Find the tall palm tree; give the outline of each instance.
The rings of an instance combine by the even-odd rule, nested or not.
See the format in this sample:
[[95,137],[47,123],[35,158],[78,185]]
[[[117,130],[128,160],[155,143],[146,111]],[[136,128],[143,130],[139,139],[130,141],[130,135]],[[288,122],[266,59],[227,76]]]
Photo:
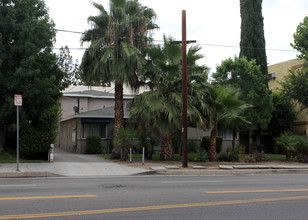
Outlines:
[[245,109],[250,106],[238,98],[240,93],[235,89],[231,87],[220,86],[218,87],[213,87],[209,90],[210,92],[210,97],[205,101],[208,103],[210,110],[210,115],[209,115],[212,127],[210,139],[210,145],[208,155],[209,153],[209,161],[213,161],[217,160],[216,147],[216,139],[218,127],[218,123],[227,123],[229,124],[235,121],[240,121],[248,123],[242,114]]
[[[150,31],[158,27],[154,22],[156,16],[153,10],[142,5],[136,0],[110,0],[109,14],[102,5],[95,3],[92,4],[101,12],[98,16],[89,16],[88,21],[92,24],[93,28],[86,31],[82,38],[82,42],[91,42],[90,46],[85,52],[82,60],[81,67],[82,72],[81,76],[84,82],[89,85],[104,85],[115,82],[115,119],[114,136],[116,136],[118,131],[123,125],[123,84],[127,84],[133,88],[138,88],[138,78],[142,73],[145,62],[145,58],[141,53],[150,40]],[[120,147],[114,146],[112,153],[112,158],[119,157],[120,153]]]
[[[149,58],[148,72],[148,84],[152,90],[141,94],[134,98],[130,106],[130,118],[134,121],[138,123],[140,129],[142,130],[148,127],[160,131],[162,138],[162,143],[161,160],[170,160],[173,158],[172,135],[177,129],[181,129],[182,125],[181,113],[182,103],[182,80],[181,76],[182,60],[182,50],[180,45],[172,45],[168,43],[171,39],[164,38],[164,46],[151,47],[146,50]],[[205,119],[202,112],[208,108],[201,102],[199,98],[206,95],[207,87],[207,67],[197,65],[196,61],[203,57],[197,53],[201,49],[198,47],[191,47],[188,52],[187,59],[188,67],[188,117],[189,121],[200,125],[205,123]]]

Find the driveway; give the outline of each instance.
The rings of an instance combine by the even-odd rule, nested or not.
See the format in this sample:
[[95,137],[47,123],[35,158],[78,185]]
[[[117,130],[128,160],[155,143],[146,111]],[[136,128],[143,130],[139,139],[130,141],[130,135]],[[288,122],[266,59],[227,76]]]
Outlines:
[[110,163],[110,162],[102,158],[98,155],[80,154],[68,152],[64,150],[57,147],[55,147],[54,156],[54,162],[67,162],[86,163]]
[[0,164],[0,177],[14,177],[47,176],[62,176],[77,177],[100,176],[113,176],[132,175],[144,173],[148,172],[148,170],[139,168],[131,167],[114,163],[99,157],[98,155],[92,155],[78,154],[67,152],[59,148],[55,148],[54,158],[54,162],[38,163],[19,163],[19,170],[21,171],[16,171],[16,164],[12,163]]

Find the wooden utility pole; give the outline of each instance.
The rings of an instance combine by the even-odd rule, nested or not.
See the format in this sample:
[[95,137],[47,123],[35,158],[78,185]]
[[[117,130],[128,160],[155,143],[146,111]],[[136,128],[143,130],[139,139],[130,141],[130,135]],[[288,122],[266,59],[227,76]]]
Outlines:
[[182,120],[183,126],[182,130],[183,134],[183,143],[182,147],[183,147],[182,164],[183,168],[188,166],[188,156],[187,135],[187,58],[186,49],[187,45],[186,38],[186,12],[184,9],[182,12],[182,103]]
[[184,9],[182,12],[182,41],[171,41],[170,44],[182,44],[182,166],[187,168],[188,164],[188,154],[187,135],[187,56],[186,52],[187,44],[192,43],[196,43],[196,40],[192,40],[188,41],[186,39],[186,12]]

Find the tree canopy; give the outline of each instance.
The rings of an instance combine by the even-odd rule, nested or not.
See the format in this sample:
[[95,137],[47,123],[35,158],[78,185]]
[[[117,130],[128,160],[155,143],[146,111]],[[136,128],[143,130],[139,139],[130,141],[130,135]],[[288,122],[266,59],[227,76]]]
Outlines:
[[213,127],[211,131],[210,143],[209,152],[208,151],[210,161],[214,161],[217,159],[216,150],[216,140],[218,129],[218,123],[230,123],[236,121],[247,122],[244,116],[244,112],[249,106],[243,101],[239,99],[240,94],[239,90],[233,88],[229,86],[215,86],[210,89],[209,95],[204,101],[208,103],[209,107],[209,113],[210,123]]
[[[145,58],[142,53],[144,48],[150,40],[149,34],[151,30],[156,29],[157,25],[154,23],[155,15],[154,11],[146,6],[142,6],[137,0],[109,0],[109,13],[101,4],[92,3],[99,11],[99,16],[90,16],[88,19],[93,28],[86,31],[82,38],[82,42],[91,42],[90,47],[86,50],[82,59],[81,68],[81,77],[87,85],[103,85],[115,82],[115,119],[114,136],[116,137],[118,130],[123,127],[123,84],[127,84],[133,88],[137,88],[139,84],[139,78],[142,74],[144,70]],[[120,157],[120,148],[116,145],[113,146],[112,158],[116,158]]]
[[301,104],[306,108],[308,108],[308,68],[304,66],[304,68],[297,70],[290,70],[288,75],[283,78],[285,79],[281,82],[282,88],[282,92],[283,90],[285,94],[290,97],[294,100]]
[[66,46],[60,48],[59,53],[57,56],[57,63],[62,71],[65,75],[64,76],[63,83],[65,87],[68,87],[70,85],[78,86],[79,85],[83,85],[83,82],[81,81],[80,74],[80,69],[79,64],[77,59],[74,63],[73,58],[72,56],[71,56],[69,48]]
[[[173,155],[172,142],[172,134],[182,127],[182,113],[181,115],[182,103],[182,49],[180,45],[169,44],[172,39],[168,39],[164,38],[164,46],[151,47],[146,50],[149,58],[147,68],[148,66],[148,84],[152,90],[141,94],[134,98],[130,106],[130,117],[132,121],[137,123],[139,127],[142,131],[148,128],[158,130],[162,136],[163,141],[161,159],[166,160],[171,160]],[[202,56],[198,53],[200,49],[199,47],[190,47],[187,55],[188,75],[188,121],[194,124],[204,125],[206,122],[203,112],[207,110],[206,102],[201,102],[202,98],[207,92],[207,67],[201,66],[196,63]]]
[[299,58],[308,60],[308,16],[306,16],[303,21],[304,22],[300,22],[300,23],[297,27],[296,31],[293,36],[294,38],[294,44],[291,44],[291,46],[299,52],[302,54],[299,55]]
[[248,62],[246,58],[239,58],[235,57],[233,61],[231,58],[223,61],[221,65],[217,67],[217,72],[213,74],[216,83],[224,85],[231,85],[241,90],[241,94],[239,98],[252,106],[251,108],[246,109],[244,113],[245,117],[251,124],[244,129],[253,132],[261,131],[266,129],[270,121],[273,108],[272,100],[268,89],[264,82],[267,76],[261,73],[260,68],[254,60]]
[[281,82],[282,88],[285,94],[293,99],[304,106],[302,107],[308,108],[308,55],[307,57],[308,51],[308,18],[306,15],[303,22],[300,23],[297,28],[296,33],[294,33],[294,44],[290,44],[301,54],[297,56],[304,62],[303,68],[292,70],[289,71],[289,75],[285,76],[283,82]]
[[296,118],[296,113],[294,109],[294,105],[293,102],[288,96],[281,92],[274,92],[272,93],[273,103],[274,109],[272,113],[272,117],[268,127],[269,133],[276,137],[277,137],[283,133],[291,130],[293,125]]
[[61,95],[60,91],[64,88],[62,82],[64,73],[58,68],[56,55],[52,52],[52,48],[55,37],[54,23],[50,19],[45,5],[42,0],[5,0],[0,2],[0,116],[1,132],[6,133],[9,125],[16,123],[16,113],[13,104],[14,93],[23,95],[23,105],[21,108],[21,119],[23,123],[27,123],[31,122],[31,126],[36,126],[39,122],[42,114],[53,106]]

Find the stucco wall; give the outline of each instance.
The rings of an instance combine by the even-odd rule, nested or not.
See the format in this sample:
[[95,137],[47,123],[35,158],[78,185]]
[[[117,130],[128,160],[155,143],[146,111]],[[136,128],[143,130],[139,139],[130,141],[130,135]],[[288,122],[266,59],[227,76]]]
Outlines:
[[[86,153],[86,138],[83,138],[83,130],[82,123],[81,119],[77,118],[78,119],[72,119],[60,122],[60,131],[58,139],[58,146],[63,149],[70,152],[80,153],[82,154]],[[111,142],[110,144],[113,134],[113,130],[114,124],[113,122],[109,124],[107,124],[107,137],[106,139],[102,139],[102,145],[106,146],[109,150],[110,153],[111,149]]]
[[72,152],[76,152],[77,145],[76,138],[77,134],[76,133],[77,122],[74,118],[74,120],[70,120],[62,122],[61,122],[60,126],[59,143],[59,147],[67,151]]
[[[294,70],[298,69],[302,67],[303,61],[301,61],[297,59],[293,59],[288,61],[269,66],[268,69],[268,73],[271,74],[271,73],[275,73],[276,78],[274,79],[269,79],[268,83],[269,87],[272,91],[278,91],[281,86],[281,85],[278,83],[283,81],[284,77],[288,75],[290,70],[292,69]],[[295,108],[299,113],[295,123],[294,132],[301,134],[307,134],[308,132],[308,110],[301,111],[300,105]]]
[[[204,136],[210,136],[210,130],[206,131],[200,129],[189,127],[188,130],[188,140],[193,141],[199,141],[200,144],[200,142]],[[224,139],[223,142],[221,153],[225,153],[227,152],[227,148],[232,146],[232,140],[228,140]],[[239,140],[236,140],[235,143],[235,145],[237,145],[239,144]]]
[[61,118],[64,119],[75,114],[74,109],[73,111],[73,107],[78,105],[78,100],[77,98],[67,97],[61,97],[60,100],[60,102],[62,110],[61,114],[62,114]]
[[[105,99],[100,98],[96,98],[80,97],[79,100],[79,111],[80,113],[100,109],[104,107],[109,107],[114,106],[114,99],[110,99],[104,98]],[[74,115],[75,115],[75,113],[73,109],[74,106],[78,107],[78,98],[76,97],[67,97],[63,96],[65,97],[61,97],[60,102],[62,110],[61,115],[62,113],[62,119],[65,119]],[[124,99],[124,104],[129,102],[132,100],[128,99]]]

